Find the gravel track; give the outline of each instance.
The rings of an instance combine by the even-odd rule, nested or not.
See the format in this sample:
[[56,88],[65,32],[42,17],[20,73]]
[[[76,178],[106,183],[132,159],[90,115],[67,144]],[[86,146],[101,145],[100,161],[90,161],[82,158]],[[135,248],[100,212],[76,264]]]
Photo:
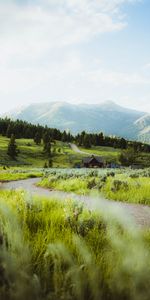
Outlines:
[[72,193],[68,193],[64,192],[51,190],[35,186],[41,180],[38,178],[33,178],[35,179],[30,179],[14,181],[3,183],[0,186],[0,190],[15,190],[22,189],[31,195],[36,195],[48,198],[58,198],[62,200],[72,198],[76,200],[84,203],[89,209],[94,210],[102,210],[105,214],[106,218],[109,218],[110,214],[114,214],[120,221],[126,223],[127,226],[132,224],[133,225],[137,225],[140,227],[146,227],[150,228],[150,207],[142,205],[119,202],[105,199],[99,196],[98,198],[94,198],[90,196],[80,196]]

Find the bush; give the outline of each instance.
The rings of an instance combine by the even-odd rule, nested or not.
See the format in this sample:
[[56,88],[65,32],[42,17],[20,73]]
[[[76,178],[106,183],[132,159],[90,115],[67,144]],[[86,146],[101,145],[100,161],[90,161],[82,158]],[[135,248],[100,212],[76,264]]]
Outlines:
[[141,176],[137,173],[133,173],[129,175],[129,177],[134,179],[135,178],[139,178]]
[[129,186],[127,182],[125,181],[118,180],[114,180],[112,184],[111,191],[116,192],[120,190],[127,191],[129,190]]
[[94,189],[92,188],[96,187],[96,182],[95,178],[93,178],[89,180],[88,179],[87,186],[88,189]]
[[115,177],[115,172],[108,172],[107,175],[109,177]]

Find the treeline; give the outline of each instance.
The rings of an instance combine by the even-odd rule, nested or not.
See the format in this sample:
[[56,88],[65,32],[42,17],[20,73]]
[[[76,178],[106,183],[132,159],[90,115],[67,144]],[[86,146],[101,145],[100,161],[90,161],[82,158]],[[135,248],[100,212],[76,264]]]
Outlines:
[[25,121],[19,120],[14,121],[8,118],[4,119],[0,118],[0,134],[9,138],[10,138],[12,134],[14,135],[16,139],[22,138],[33,139],[38,140],[39,144],[41,139],[45,136],[50,136],[48,137],[52,140],[61,140],[65,142],[70,142],[73,140],[73,136],[65,131],[63,132],[55,128],[48,128],[46,125],[45,127],[40,125],[34,125]]
[[122,150],[126,149],[131,148],[136,152],[150,152],[150,145],[141,142],[135,141],[129,141],[123,138],[114,137],[108,136],[104,136],[104,134],[102,132],[98,134],[89,134],[84,131],[82,133],[77,135],[75,138],[77,144],[86,148],[90,148],[93,144],[93,146],[104,146],[122,149]]
[[12,134],[18,139],[21,138],[34,139],[35,143],[40,144],[43,140],[45,151],[49,152],[50,145],[49,142],[56,140],[64,142],[74,142],[78,145],[86,148],[90,148],[92,146],[104,146],[117,148],[121,149],[125,149],[132,148],[138,152],[150,152],[150,145],[141,142],[133,141],[129,141],[125,139],[112,136],[105,136],[102,132],[98,134],[92,133],[87,133],[84,131],[81,133],[74,136],[68,132],[64,131],[62,132],[58,129],[54,128],[50,128],[46,126],[45,127],[40,125],[34,125],[25,121],[19,120],[14,121],[8,118],[4,119],[0,118],[0,134],[9,138],[10,138]]

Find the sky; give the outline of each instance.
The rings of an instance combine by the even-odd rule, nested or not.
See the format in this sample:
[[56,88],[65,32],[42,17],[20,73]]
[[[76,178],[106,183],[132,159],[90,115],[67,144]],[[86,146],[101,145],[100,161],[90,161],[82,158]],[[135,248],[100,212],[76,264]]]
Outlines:
[[149,13],[150,11],[150,0],[0,0],[0,113],[32,103],[40,102],[61,101],[73,103],[100,103],[107,100],[111,100],[123,106],[144,111],[150,113],[150,35],[149,37],[150,23]]

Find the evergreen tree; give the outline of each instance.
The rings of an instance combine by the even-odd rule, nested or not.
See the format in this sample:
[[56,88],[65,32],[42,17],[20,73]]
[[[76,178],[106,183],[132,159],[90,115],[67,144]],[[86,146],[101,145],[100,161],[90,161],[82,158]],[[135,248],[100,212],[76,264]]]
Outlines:
[[85,134],[83,140],[83,146],[86,148],[91,148],[91,144],[90,137],[88,134]]
[[62,135],[62,142],[67,142],[67,134],[65,130]]
[[119,159],[120,163],[124,166],[129,166],[136,162],[137,156],[133,148],[128,148],[125,152],[125,150],[122,151],[119,157]]
[[123,138],[121,138],[120,141],[120,148],[122,149],[126,149],[127,147],[127,141]]
[[52,158],[49,158],[48,163],[48,167],[51,168],[52,168],[53,164]]
[[99,145],[102,146],[104,145],[104,136],[102,132],[98,135],[99,141]]
[[43,135],[43,139],[44,149],[44,151],[47,144],[48,144],[50,140],[50,136],[48,132],[49,131],[45,131]]
[[43,168],[48,168],[47,162],[45,162]]
[[44,153],[49,157],[51,157],[51,145],[50,141],[48,142],[44,145]]
[[7,128],[6,135],[9,139],[10,138],[12,133],[12,131],[11,124],[9,124]]
[[36,132],[34,139],[35,144],[40,145],[41,143],[41,135],[38,133],[40,132]]
[[17,157],[18,153],[17,144],[16,146],[15,137],[12,133],[8,146],[7,154],[13,159],[15,159]]

